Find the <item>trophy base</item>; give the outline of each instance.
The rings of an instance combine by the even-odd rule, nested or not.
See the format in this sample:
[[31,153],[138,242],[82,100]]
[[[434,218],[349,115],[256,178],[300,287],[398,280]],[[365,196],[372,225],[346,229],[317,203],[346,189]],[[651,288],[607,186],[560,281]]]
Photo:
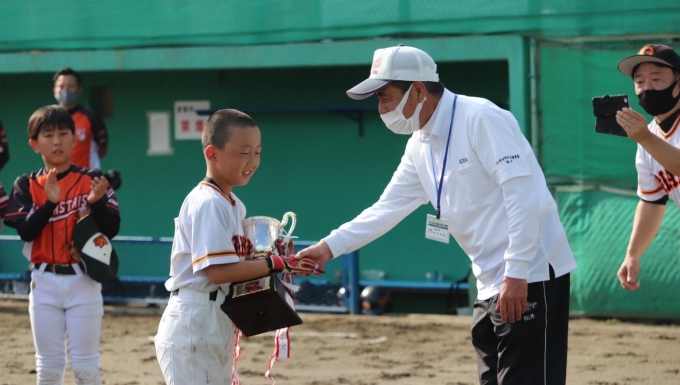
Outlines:
[[293,304],[287,301],[291,298],[286,291],[285,287],[275,273],[257,279],[231,284],[230,291],[221,307],[224,311],[245,336],[252,336],[279,329],[302,324],[302,320],[293,308]]

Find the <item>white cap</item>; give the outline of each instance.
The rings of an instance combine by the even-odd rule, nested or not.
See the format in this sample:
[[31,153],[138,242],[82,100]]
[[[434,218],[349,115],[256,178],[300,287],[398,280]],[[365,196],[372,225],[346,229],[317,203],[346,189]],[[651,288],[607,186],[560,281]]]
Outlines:
[[346,92],[349,97],[357,100],[366,98],[373,94],[374,92],[395,80],[406,81],[439,82],[439,77],[436,70],[436,65],[432,58],[425,52],[417,48],[400,45],[397,46],[375,50],[369,78],[365,80]]

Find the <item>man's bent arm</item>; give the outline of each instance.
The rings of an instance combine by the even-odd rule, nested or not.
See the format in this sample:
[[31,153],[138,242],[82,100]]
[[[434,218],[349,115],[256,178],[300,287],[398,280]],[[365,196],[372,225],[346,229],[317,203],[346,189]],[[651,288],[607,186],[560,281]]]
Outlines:
[[680,176],[680,149],[673,146],[655,135],[648,135],[644,140],[639,142],[642,147],[658,162],[667,170],[676,176]]
[[631,258],[640,259],[644,252],[648,248],[659,229],[665,213],[665,205],[660,205],[647,202],[640,200],[637,207],[635,214],[632,231],[627,251],[626,256]]
[[528,280],[528,267],[530,263],[536,256],[538,248],[538,241],[540,230],[538,195],[532,178],[528,176],[522,176],[507,180],[502,186],[505,206],[508,217],[509,246],[504,255],[505,263],[505,277]]
[[346,223],[323,239],[330,249],[334,257],[356,250],[364,246],[384,234],[396,225],[419,206],[425,204],[428,200],[416,169],[413,154],[413,146],[416,139],[412,137],[408,142],[400,163],[391,180],[378,201],[350,222]]
[[428,201],[423,198],[419,198],[403,197],[392,194],[383,194],[380,200],[370,207],[365,210],[353,220],[344,224],[339,228],[331,232],[331,234],[323,239],[329,247],[334,257],[356,250],[362,247],[383,235],[395,226],[402,220],[421,205]]

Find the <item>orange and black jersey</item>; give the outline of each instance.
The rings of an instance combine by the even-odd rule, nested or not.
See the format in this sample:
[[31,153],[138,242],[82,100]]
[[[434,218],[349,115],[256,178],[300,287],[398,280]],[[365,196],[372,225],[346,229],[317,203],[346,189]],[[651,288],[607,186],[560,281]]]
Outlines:
[[0,219],[4,216],[6,209],[8,205],[8,199],[9,199],[1,183],[0,184]]
[[76,165],[87,168],[92,167],[99,168],[98,160],[95,164],[92,164],[93,159],[99,159],[98,150],[107,148],[108,142],[106,127],[102,119],[92,110],[77,104],[73,109],[69,110],[75,125],[76,144],[71,155],[71,162]]
[[5,129],[0,121],[0,171],[9,160],[9,148],[7,139]]
[[48,173],[44,168],[27,175],[22,175],[16,180],[11,192],[4,222],[7,226],[16,228],[21,239],[27,242],[24,253],[32,263],[44,263],[55,264],[72,263],[66,247],[72,240],[74,227],[82,210],[89,209],[101,232],[111,238],[115,237],[119,231],[120,219],[117,202],[113,189],[109,188],[103,197],[91,206],[86,199],[91,190],[91,182],[93,178],[103,176],[99,170],[87,169],[73,165],[70,169],[57,175],[60,192],[60,197],[57,203],[50,202],[44,189]]

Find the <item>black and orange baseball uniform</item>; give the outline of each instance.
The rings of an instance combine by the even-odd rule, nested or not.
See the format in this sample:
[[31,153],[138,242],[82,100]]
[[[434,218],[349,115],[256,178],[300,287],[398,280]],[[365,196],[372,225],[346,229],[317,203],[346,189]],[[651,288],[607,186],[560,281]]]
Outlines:
[[[680,176],[676,176],[668,171],[645,150],[642,146],[638,144],[636,159],[636,166],[638,174],[638,189],[637,194],[643,200],[652,203],[658,203],[665,204],[668,198],[672,199],[676,204],[680,208]],[[655,135],[675,147],[680,149],[680,111],[677,111],[662,122],[658,124],[655,119],[648,125],[648,129]]]
[[9,148],[7,139],[5,129],[0,121],[0,171],[9,160]]
[[6,193],[6,192],[0,182],[0,219],[4,216],[8,203],[9,198]]
[[118,206],[114,191],[110,188],[99,201],[91,205],[87,201],[93,178],[103,176],[99,170],[87,169],[73,165],[66,171],[56,175],[61,194],[58,203],[49,202],[44,188],[48,174],[44,168],[27,175],[23,175],[17,178],[11,193],[4,221],[6,225],[16,228],[21,239],[27,242],[24,248],[24,255],[34,264],[44,263],[49,264],[68,264],[72,263],[66,246],[72,241],[73,231],[81,211],[89,209],[101,232],[111,238],[117,235],[120,222]]
[[69,110],[75,125],[75,129],[76,145],[71,154],[71,162],[76,165],[87,168],[101,169],[100,163],[99,150],[107,148],[108,142],[107,131],[103,120],[91,109],[79,105]]
[[26,243],[23,250],[24,254],[33,264],[29,297],[29,311],[36,352],[36,375],[38,384],[61,384],[66,366],[67,352],[65,348],[68,339],[68,357],[76,384],[100,384],[99,346],[103,308],[101,284],[90,278],[79,264],[71,260],[66,246],[71,242],[75,225],[82,210],[89,209],[101,232],[112,238],[117,234],[120,222],[116,198],[111,187],[95,204],[89,204],[87,198],[91,190],[92,179],[102,175],[100,171],[71,165],[69,169],[56,175],[60,191],[59,199],[55,204],[49,200],[45,191],[48,172],[44,169],[17,178],[11,192],[7,212],[4,223],[17,229],[19,235]]

